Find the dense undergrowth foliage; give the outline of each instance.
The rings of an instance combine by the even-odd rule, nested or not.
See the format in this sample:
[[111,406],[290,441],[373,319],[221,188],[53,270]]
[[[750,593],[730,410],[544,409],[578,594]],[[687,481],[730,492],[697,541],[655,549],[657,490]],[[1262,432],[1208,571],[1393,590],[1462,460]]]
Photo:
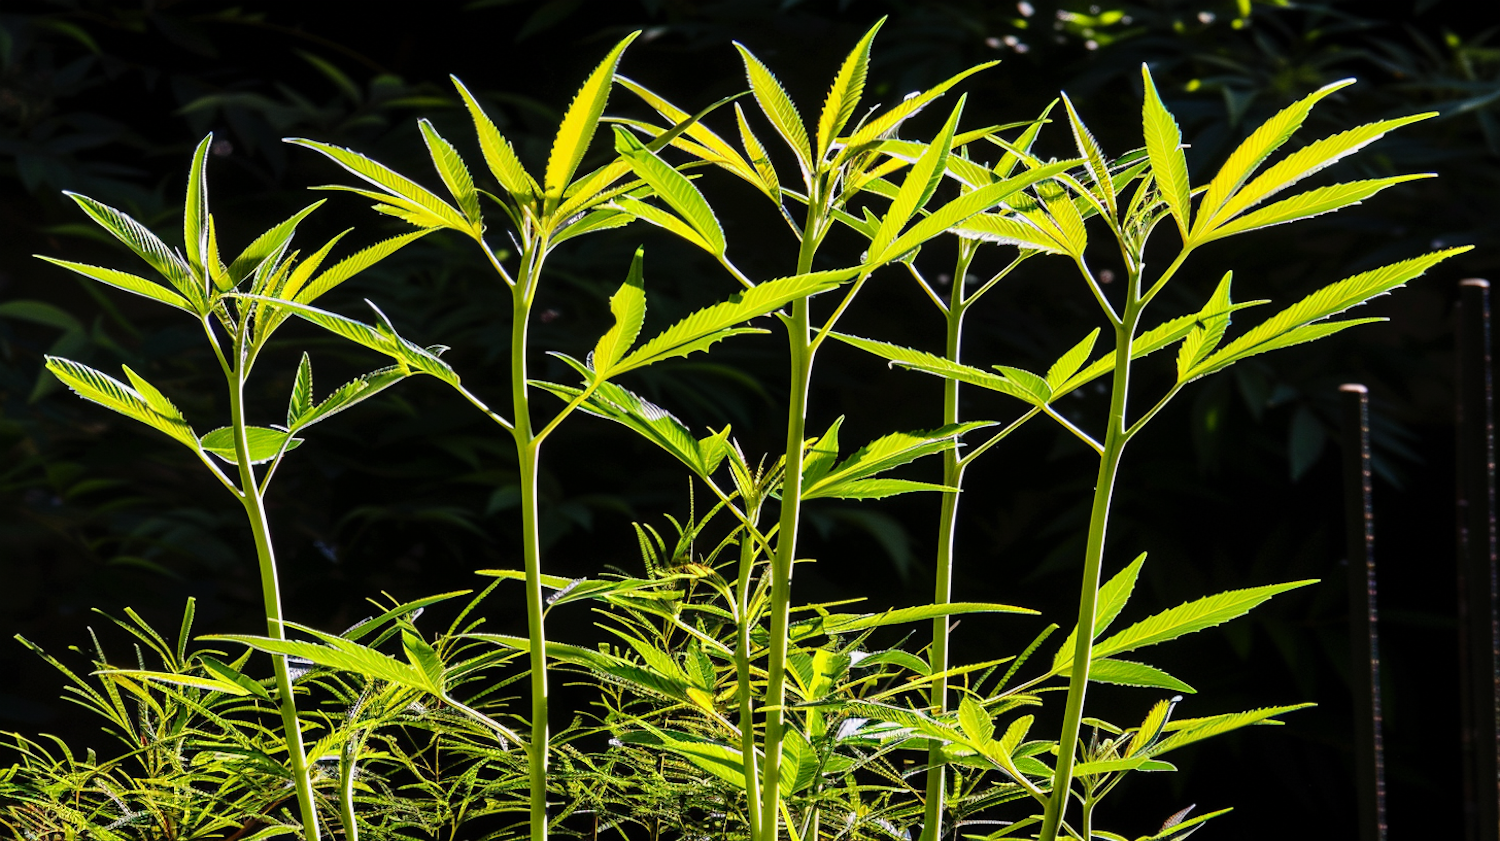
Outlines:
[[[187,449],[240,507],[253,536],[266,632],[200,635],[191,601],[175,637],[161,635],[133,613],[117,623],[137,640],[128,665],[96,643],[90,676],[63,669],[76,700],[105,718],[125,749],[83,751],[31,735],[12,736],[19,760],[0,781],[12,832],[113,838],[418,837],[950,838],[1183,838],[1220,813],[1161,803],[1159,830],[1112,832],[1105,797],[1130,776],[1171,770],[1174,749],[1296,711],[1299,703],[1186,717],[1173,714],[1189,683],[1134,658],[1136,651],[1223,624],[1307,581],[1253,582],[1177,605],[1128,608],[1147,556],[1105,572],[1111,505],[1126,446],[1189,384],[1259,356],[1381,318],[1328,319],[1396,289],[1465,247],[1408,255],[1278,303],[1237,300],[1218,242],[1342,209],[1422,175],[1396,173],[1312,187],[1300,182],[1430,113],[1368,122],[1288,147],[1318,105],[1350,84],[1327,83],[1273,114],[1214,167],[1190,168],[1181,129],[1144,65],[1137,135],[1123,149],[1106,151],[1067,95],[1033,115],[974,115],[962,86],[991,65],[975,65],[908,97],[877,103],[865,90],[877,23],[840,63],[820,107],[798,106],[766,62],[736,43],[748,92],[682,107],[622,74],[633,33],[610,49],[563,111],[545,154],[528,165],[479,100],[455,78],[470,138],[418,122],[433,174],[401,173],[350,147],[296,138],[356,180],[323,188],[364,198],[407,230],[359,247],[348,231],[308,245],[294,238],[319,201],[229,251],[208,197],[214,136],[199,143],[188,173],[180,250],[122,211],[73,193],[82,212],[144,261],[153,276],[46,256],[87,279],[177,309],[206,343],[222,377],[228,416],[212,432],[129,366],[121,379],[56,352],[45,365],[71,391],[164,433]],[[267,507],[280,466],[318,445],[308,429],[411,378],[434,379],[492,424],[495,441],[469,442],[472,453],[505,452],[515,471],[490,506],[519,519],[513,569],[481,569],[489,586],[389,604],[340,633],[302,623],[282,606],[282,579]],[[955,662],[948,649],[952,617],[1035,611],[952,597],[966,475],[1000,459],[1016,430],[1054,423],[1094,459],[1086,534],[1072,563],[1079,609],[975,662]],[[562,576],[550,562],[544,459],[559,428],[604,420],[619,424],[679,462],[694,502],[668,531],[638,523],[639,565]],[[860,610],[857,579],[832,600],[804,599],[793,584],[807,520],[826,499],[861,505],[910,493],[940,497],[931,597],[890,610]],[[446,260],[473,260],[491,272],[505,338],[466,351],[411,332],[374,286],[367,321],[325,308],[320,297],[428,237],[452,241]],[[649,317],[646,249],[619,267],[602,332],[585,346],[548,347],[542,289],[581,281],[552,262],[594,235],[655,226],[705,255],[697,274],[715,302],[668,319]],[[638,382],[694,379],[693,363],[777,330],[787,339],[783,447],[750,454],[723,421],[696,430],[643,394]],[[1032,370],[1000,360],[966,361],[964,317],[1022,265],[1045,262],[1055,283],[1097,306],[1061,355]],[[857,448],[843,444],[845,417],[809,429],[826,347],[865,350],[871,363],[941,378],[943,389],[921,431],[885,431]],[[946,324],[940,354],[848,332],[841,323],[868,285],[913,282]],[[360,345],[383,365],[318,397],[312,352]],[[790,229],[739,239],[733,223],[753,199]],[[603,642],[552,634],[553,614],[590,610]],[[1004,398],[998,419],[967,419],[961,394],[978,389]],[[265,390],[247,391],[253,369],[280,383],[286,410],[266,423]],[[748,198],[711,202],[701,185],[727,174],[745,183]],[[1108,395],[1095,414],[1059,403],[1088,385]],[[1087,704],[1095,684],[1136,688],[1123,703]],[[1163,295],[1184,271],[1220,278],[1208,288]],[[499,377],[477,378],[462,363],[491,353],[503,360]],[[570,714],[550,703],[560,681],[586,700]],[[940,481],[909,479],[907,464],[941,460]],[[781,248],[787,273],[743,271]],[[912,131],[907,120],[942,109],[937,130]],[[650,116],[612,116],[628,96]],[[1001,266],[987,279],[969,276],[995,253]],[[490,626],[524,614],[524,633]],[[301,321],[322,331],[273,334]]]

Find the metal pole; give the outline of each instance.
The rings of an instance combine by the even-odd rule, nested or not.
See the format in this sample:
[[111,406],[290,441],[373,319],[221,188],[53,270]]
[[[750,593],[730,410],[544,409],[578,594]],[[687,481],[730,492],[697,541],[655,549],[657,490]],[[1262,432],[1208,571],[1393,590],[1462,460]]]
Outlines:
[[1462,745],[1465,756],[1465,811],[1466,837],[1478,841],[1500,841],[1500,714],[1500,673],[1497,669],[1500,632],[1497,622],[1495,487],[1495,460],[1493,430],[1488,283],[1481,279],[1460,280],[1457,334],[1457,456],[1459,621],[1463,717]]
[[1347,544],[1351,682],[1354,713],[1354,755],[1360,841],[1385,841],[1387,834],[1378,635],[1368,391],[1362,384],[1345,384],[1339,387],[1342,421],[1345,512]]

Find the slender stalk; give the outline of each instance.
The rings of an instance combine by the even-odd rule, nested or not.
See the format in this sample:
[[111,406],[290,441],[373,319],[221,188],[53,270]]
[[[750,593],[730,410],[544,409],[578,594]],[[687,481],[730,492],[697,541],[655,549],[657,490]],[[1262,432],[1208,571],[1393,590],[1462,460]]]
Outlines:
[[340,764],[340,818],[343,825],[345,841],[358,841],[358,829],[355,816],[353,793],[359,738],[355,733],[346,744]]
[[[956,490],[943,492],[939,521],[933,605],[945,605],[951,602],[951,586],[959,492],[965,467],[955,448],[943,452],[943,484]],[[964,299],[964,279],[977,248],[965,244],[961,246],[951,284],[950,303],[945,309],[945,358],[954,363],[960,362],[963,320],[967,305]],[[942,759],[942,744],[935,740],[929,746],[922,841],[936,841],[942,836],[942,820],[946,796],[946,774]],[[950,617],[940,616],[933,619],[932,633],[933,637],[929,661],[931,672],[940,675],[933,681],[929,694],[929,704],[935,715],[948,710],[948,658]],[[943,378],[943,425],[958,424],[959,381],[951,378]]]
[[[770,644],[768,663],[767,711],[764,750],[765,766],[761,790],[761,841],[777,841],[782,805],[780,798],[781,749],[785,731],[786,660],[788,649],[790,589],[800,517],[807,395],[814,355],[810,339],[810,301],[803,298],[794,302],[792,315],[787,323],[791,360],[785,464],[776,551],[771,561]],[[799,253],[797,274],[809,272],[818,243],[820,220],[811,206]]]
[[548,685],[545,656],[544,605],[542,592],[537,480],[540,456],[540,443],[534,440],[530,415],[526,352],[529,313],[541,260],[534,249],[525,262],[520,285],[515,287],[511,341],[511,382],[513,413],[513,434],[516,443],[521,497],[531,699],[531,736],[528,749],[530,803],[530,838],[544,841],[548,836],[547,783],[550,738]]
[[745,535],[741,543],[736,594],[736,608],[738,623],[735,655],[737,688],[739,696],[739,727],[741,734],[742,761],[746,783],[748,831],[752,839],[758,837],[761,820],[761,804],[755,782],[759,777],[755,748],[755,729],[749,651],[750,647],[751,624],[749,614],[750,586],[757,550],[752,531],[758,519],[759,507],[755,506],[746,510]]
[[1108,425],[1091,510],[1083,579],[1081,586],[1076,641],[1062,732],[1059,741],[1057,762],[1040,837],[1041,841],[1055,841],[1071,794],[1072,773],[1083,712],[1095,632],[1095,618],[1109,510],[1121,455],[1127,442],[1126,410],[1133,339],[1141,310],[1136,279],[1132,278],[1130,294],[1122,320],[1116,327],[1115,367],[1112,385]]
[[[243,407],[245,365],[243,360],[231,377],[230,400],[231,419],[240,478],[241,500],[252,530],[260,573],[268,636],[277,640],[285,639],[278,575],[264,503],[251,463]],[[279,708],[290,768],[296,789],[304,838],[308,841],[316,841],[320,837],[317,814],[306,754],[297,714],[288,664],[285,655],[272,655],[274,673],[279,699]]]

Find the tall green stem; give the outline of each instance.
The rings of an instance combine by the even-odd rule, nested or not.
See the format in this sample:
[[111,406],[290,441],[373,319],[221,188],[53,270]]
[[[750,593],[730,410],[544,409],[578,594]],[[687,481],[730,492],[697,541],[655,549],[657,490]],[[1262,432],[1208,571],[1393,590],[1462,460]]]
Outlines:
[[531,735],[528,750],[530,802],[530,837],[536,841],[545,841],[548,835],[547,782],[550,737],[548,684],[546,668],[541,569],[537,479],[540,457],[540,442],[534,439],[529,408],[527,365],[527,334],[530,308],[541,261],[539,255],[544,245],[536,247],[526,257],[520,283],[515,287],[511,341],[511,382],[514,425],[512,430],[516,442],[522,509],[523,542],[531,696]]
[[755,839],[760,832],[761,816],[761,804],[755,782],[759,777],[755,748],[755,727],[749,652],[752,627],[749,614],[750,588],[757,547],[752,530],[758,522],[759,505],[747,508],[744,538],[741,542],[736,597],[736,609],[739,619],[735,651],[737,688],[739,695],[739,716],[743,769],[746,781],[747,819],[750,838]]
[[[251,463],[243,406],[245,368],[244,357],[237,350],[238,368],[232,375],[230,394],[231,419],[241,487],[241,500],[251,527],[258,559],[268,636],[277,640],[285,640],[278,573],[262,496]],[[279,697],[279,708],[292,776],[294,780],[305,839],[315,841],[320,837],[317,814],[305,749],[298,719],[289,669],[285,655],[273,655],[274,674]]]
[[[964,468],[956,448],[943,452],[943,484],[956,490],[943,492],[938,527],[933,605],[950,604],[957,513]],[[946,775],[942,759],[942,743],[933,740],[929,748],[922,841],[939,841],[946,796]],[[973,247],[961,246],[951,286],[950,302],[946,313],[945,358],[955,363],[960,362],[963,317],[965,313],[964,279],[975,252]],[[938,674],[947,671],[950,617],[940,616],[933,619],[930,663],[931,673]],[[958,424],[958,415],[959,381],[946,377],[943,381],[943,425]],[[946,712],[948,707],[948,678],[944,676],[933,681],[929,695],[929,704],[935,713]]]
[[1081,584],[1077,631],[1070,682],[1051,793],[1045,811],[1040,841],[1056,841],[1070,795],[1073,768],[1081,725],[1095,633],[1096,609],[1110,505],[1120,459],[1127,441],[1126,409],[1133,339],[1141,308],[1133,278],[1131,292],[1122,321],[1116,328],[1115,362],[1107,429],[1091,511],[1083,579]]
[[[776,550],[771,562],[770,645],[768,664],[767,712],[764,750],[765,766],[761,790],[761,841],[776,841],[779,833],[781,752],[785,729],[786,662],[788,649],[790,591],[800,517],[807,396],[814,354],[810,334],[810,301],[803,298],[794,302],[792,315],[787,323],[789,340],[791,369],[787,414],[788,422],[781,504]],[[810,273],[820,234],[821,220],[811,203],[798,259],[797,274]]]

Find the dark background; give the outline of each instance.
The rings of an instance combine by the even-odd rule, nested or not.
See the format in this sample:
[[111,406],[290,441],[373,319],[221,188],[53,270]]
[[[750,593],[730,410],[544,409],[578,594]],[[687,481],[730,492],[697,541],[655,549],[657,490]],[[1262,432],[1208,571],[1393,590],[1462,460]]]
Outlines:
[[[1180,773],[1136,781],[1104,807],[1108,828],[1140,835],[1186,804],[1237,810],[1210,830],[1218,838],[1351,838],[1353,802],[1335,387],[1351,380],[1371,386],[1378,462],[1376,497],[1391,838],[1460,836],[1455,629],[1451,310],[1459,277],[1499,275],[1493,237],[1500,224],[1500,8],[1458,0],[1311,3],[1157,2],[690,2],[684,0],[427,3],[376,11],[352,4],[12,2],[0,7],[0,625],[59,653],[128,605],[168,628],[195,595],[203,631],[257,630],[260,598],[249,541],[232,501],[170,441],[70,396],[40,369],[43,353],[60,353],[110,371],[130,363],[180,403],[201,431],[221,424],[225,405],[194,327],[151,305],[94,289],[28,256],[35,252],[123,268],[133,259],[93,230],[59,190],[75,190],[126,210],[174,241],[189,153],[206,131],[216,132],[209,187],[227,251],[310,200],[304,186],[348,180],[321,158],[278,142],[299,135],[354,147],[424,182],[434,182],[414,121],[427,115],[477,163],[471,128],[444,76],[453,72],[480,95],[528,164],[539,170],[561,110],[602,53],[627,31],[643,28],[621,71],[691,111],[746,86],[730,40],[741,40],[776,71],[806,115],[814,113],[843,54],[877,17],[892,16],[876,43],[867,98],[887,102],[985,59],[1004,63],[968,81],[967,126],[1029,119],[1065,88],[1107,150],[1118,155],[1139,144],[1140,62],[1149,61],[1168,105],[1181,119],[1197,183],[1263,118],[1328,81],[1354,75],[1361,83],[1321,104],[1304,131],[1306,140],[1383,117],[1436,109],[1442,117],[1400,131],[1330,173],[1340,179],[1429,170],[1442,177],[1394,188],[1361,208],[1223,243],[1198,256],[1160,306],[1161,316],[1196,309],[1225,268],[1235,268],[1237,297],[1288,302],[1320,284],[1446,244],[1480,246],[1364,311],[1392,321],[1247,363],[1187,390],[1126,456],[1106,567],[1151,551],[1128,621],[1217,590],[1317,576],[1324,583],[1279,597],[1247,620],[1152,651],[1147,659],[1198,688],[1177,713],[1192,716],[1310,700],[1319,707],[1179,754]],[[319,429],[280,473],[271,495],[289,616],[334,631],[358,620],[381,591],[408,598],[476,583],[472,569],[520,566],[510,443],[437,383],[413,381]],[[1040,608],[1045,618],[966,619],[955,638],[962,661],[1015,654],[1047,620],[1071,625],[1094,460],[1072,440],[1038,423],[970,470],[960,542],[958,595]],[[688,481],[665,455],[602,422],[579,417],[551,443],[544,486],[551,572],[581,574],[638,564],[630,523],[686,514]],[[370,296],[416,341],[454,346],[448,358],[481,395],[501,397],[506,296],[463,244],[441,234],[426,238],[326,302],[351,315]],[[604,298],[618,285],[636,243],[648,245],[649,329],[733,290],[723,273],[668,236],[635,226],[555,255],[533,346],[581,354],[608,322]],[[936,499],[916,495],[882,503],[812,507],[798,599],[867,594],[877,606],[926,600]],[[697,428],[730,422],[749,453],[779,448],[785,373],[779,338],[743,338],[630,383]],[[1070,269],[1038,258],[971,312],[965,358],[1042,368],[1096,324],[1095,306]],[[936,424],[938,383],[832,347],[815,375],[810,429],[846,413],[845,441]],[[96,726],[57,698],[61,679],[17,644],[1,646],[0,728],[58,733],[87,745]],[[712,173],[702,181],[726,222],[732,257],[755,278],[789,273],[795,249],[761,197]],[[891,273],[861,297],[847,323],[852,332],[937,350],[942,323],[907,278]],[[314,353],[319,393],[380,362],[313,332],[288,329],[256,384],[255,407],[274,423],[301,349]],[[355,225],[360,244],[399,230],[345,195],[308,222],[309,240]],[[1093,711],[1127,724],[1157,698],[1145,691],[1098,691]],[[973,394],[964,416],[1010,418],[1015,407]],[[1085,394],[1069,410],[1097,429],[1103,399]],[[558,636],[587,640],[589,618],[558,621]],[[1043,132],[1045,154],[1069,154],[1065,129]],[[946,271],[952,258],[933,248],[921,261],[930,278]],[[609,112],[648,116],[622,91]],[[496,625],[517,624],[519,600],[497,611]],[[925,114],[907,133],[919,138],[942,117]]]

